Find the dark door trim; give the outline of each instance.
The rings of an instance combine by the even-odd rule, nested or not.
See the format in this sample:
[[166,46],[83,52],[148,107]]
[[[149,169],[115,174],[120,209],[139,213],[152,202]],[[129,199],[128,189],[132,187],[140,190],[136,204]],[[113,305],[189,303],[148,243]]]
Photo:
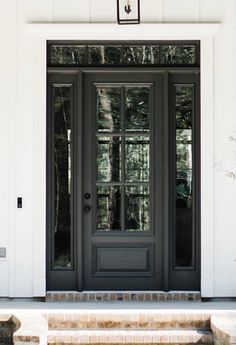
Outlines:
[[[82,147],[83,143],[82,138],[82,90],[81,86],[83,82],[83,72],[91,73],[96,72],[101,73],[111,71],[115,73],[127,72],[127,69],[97,68],[93,69],[89,68],[83,70],[75,68],[50,68],[48,72],[47,133],[47,290],[83,290],[83,274],[82,269],[83,265],[82,230],[82,226],[81,222],[82,216],[82,203],[81,199],[82,191],[82,185],[79,179],[74,180],[74,190],[77,191],[73,196],[74,214],[73,223],[73,229],[78,228],[78,231],[74,231],[74,239],[72,247],[74,251],[73,256],[74,263],[72,269],[62,270],[52,269],[51,264],[52,254],[51,250],[52,246],[52,207],[52,193],[53,169],[52,162],[53,158],[52,145],[52,109],[52,93],[50,85],[57,83],[69,82],[74,85],[73,94],[73,111],[79,115],[73,117],[73,125],[75,129],[74,133],[72,137],[74,149],[73,154],[73,172],[75,177],[78,174],[82,175]],[[197,284],[200,290],[200,104],[199,81],[199,68],[180,68],[176,69],[150,68],[146,69],[132,68],[132,73],[136,72],[141,73],[162,72],[164,75],[164,90],[163,98],[165,105],[163,112],[163,119],[164,131],[167,136],[163,153],[163,161],[165,172],[163,177],[164,195],[164,221],[166,225],[163,235],[163,280],[162,291],[185,289],[176,287],[174,282],[176,275],[180,276],[180,281],[184,282],[186,278],[186,274],[181,270],[173,270],[173,258],[170,251],[173,246],[173,234],[168,230],[173,228],[172,220],[174,205],[169,209],[169,205],[171,197],[171,189],[173,192],[173,171],[171,175],[172,166],[168,163],[171,156],[173,161],[173,141],[168,140],[170,124],[174,106],[173,95],[169,86],[176,82],[188,80],[188,73],[195,74],[196,91],[195,95],[198,100],[195,105],[194,131],[195,143],[194,147],[195,163],[194,169],[196,178],[195,183],[195,220],[196,228],[198,229],[196,239],[196,250],[198,257],[196,264],[198,271],[196,275]],[[75,156],[78,156],[77,161],[75,164]],[[188,286],[185,290],[192,290]],[[173,132],[173,125],[170,130]],[[76,131],[80,135],[75,135]]]

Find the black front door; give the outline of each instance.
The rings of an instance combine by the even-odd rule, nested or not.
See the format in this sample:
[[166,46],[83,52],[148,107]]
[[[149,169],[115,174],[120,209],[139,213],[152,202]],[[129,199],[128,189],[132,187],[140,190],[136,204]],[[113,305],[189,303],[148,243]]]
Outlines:
[[199,70],[137,69],[61,69],[50,70],[48,77],[47,208],[47,290],[199,290],[200,280],[200,211],[199,148]]
[[163,75],[159,73],[105,72],[107,73],[88,73],[84,75],[83,144],[83,217],[82,229],[83,235],[83,248],[84,256],[83,261],[84,289],[89,290],[136,290],[161,289],[162,283],[162,244],[163,220],[162,213],[163,197],[162,178],[163,174],[162,153],[162,123]]

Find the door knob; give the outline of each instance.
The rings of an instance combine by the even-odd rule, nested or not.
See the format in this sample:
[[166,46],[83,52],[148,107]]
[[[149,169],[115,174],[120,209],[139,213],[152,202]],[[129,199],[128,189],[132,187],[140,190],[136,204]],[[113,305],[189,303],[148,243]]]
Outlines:
[[89,205],[85,205],[84,207],[84,211],[87,213],[91,210],[91,206]]

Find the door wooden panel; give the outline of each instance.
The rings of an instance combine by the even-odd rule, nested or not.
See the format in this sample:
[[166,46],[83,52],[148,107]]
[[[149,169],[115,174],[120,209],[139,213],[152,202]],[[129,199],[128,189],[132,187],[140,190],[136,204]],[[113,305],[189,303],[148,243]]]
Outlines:
[[[163,73],[135,73],[129,72],[117,73],[107,72],[105,73],[88,73],[84,75],[84,125],[83,129],[84,135],[83,193],[91,195],[91,198],[83,200],[84,220],[82,228],[84,240],[84,288],[92,290],[101,289],[105,290],[118,289],[157,289],[161,287],[162,279],[162,234],[163,228],[160,201],[163,197],[161,178],[163,167],[161,163],[161,148],[156,152],[154,133],[159,139],[162,135],[162,122],[161,111],[162,105]],[[156,198],[155,187],[159,192]]]

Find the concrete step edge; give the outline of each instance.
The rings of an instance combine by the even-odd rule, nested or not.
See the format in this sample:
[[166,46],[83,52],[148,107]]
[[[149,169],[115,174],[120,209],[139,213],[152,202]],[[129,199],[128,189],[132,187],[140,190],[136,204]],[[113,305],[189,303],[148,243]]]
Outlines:
[[48,344],[53,344],[57,343],[64,344],[82,344],[131,344],[145,343],[155,344],[159,343],[172,344],[211,344],[213,340],[212,332],[208,330],[126,330],[89,330],[74,331],[49,331],[48,333],[47,340]]

